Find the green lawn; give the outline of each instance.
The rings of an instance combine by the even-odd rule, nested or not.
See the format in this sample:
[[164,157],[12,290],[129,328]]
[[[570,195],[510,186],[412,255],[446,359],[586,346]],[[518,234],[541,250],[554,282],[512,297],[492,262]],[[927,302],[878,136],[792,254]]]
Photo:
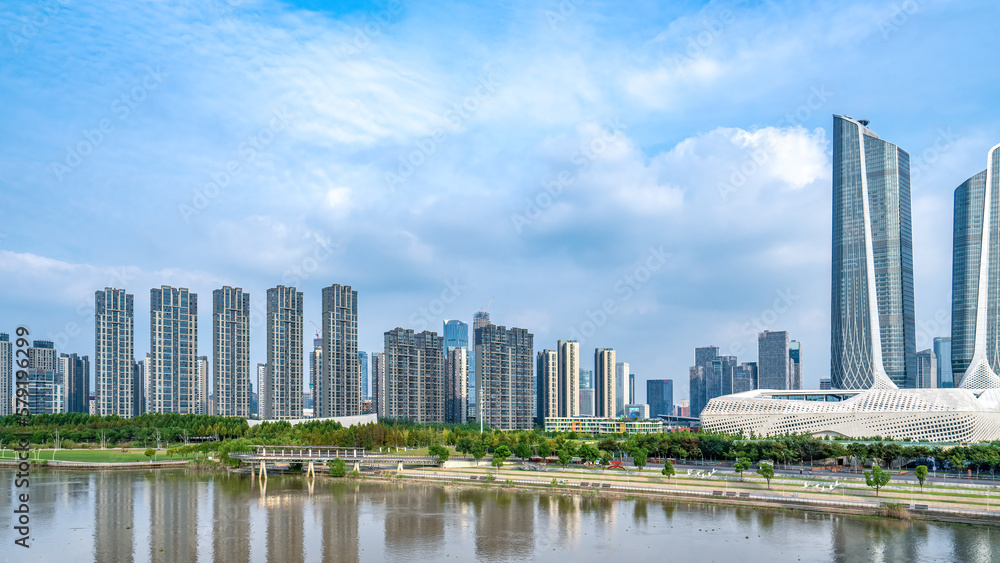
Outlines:
[[[116,449],[96,450],[65,450],[61,449],[55,451],[54,461],[74,461],[98,463],[146,462],[150,459],[144,455],[144,449],[128,449],[126,453],[122,452],[120,447]],[[192,453],[186,456],[166,456],[166,449],[158,451],[155,457],[155,461],[164,461],[186,459],[195,459]],[[53,460],[53,449],[43,449],[38,452],[38,460]],[[0,458],[10,459],[14,457],[15,451],[5,450],[0,453]],[[36,451],[32,450],[31,459],[36,459]]]

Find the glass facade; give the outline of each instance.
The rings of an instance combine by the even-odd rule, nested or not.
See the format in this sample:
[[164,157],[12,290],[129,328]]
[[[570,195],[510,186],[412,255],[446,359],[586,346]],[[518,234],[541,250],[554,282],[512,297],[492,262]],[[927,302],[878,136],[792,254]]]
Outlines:
[[975,335],[978,301],[978,295],[986,174],[985,170],[964,181],[955,191],[954,199],[952,302],[951,356],[953,373],[964,374],[972,359],[975,346]]
[[[875,386],[889,386],[883,374],[897,387],[914,387],[916,383],[916,365],[909,168],[909,155],[895,145],[882,140],[862,122],[843,116],[834,116],[831,368],[832,386],[838,389],[866,389]],[[869,301],[875,297],[875,308]]]
[[669,416],[673,414],[673,382],[670,378],[660,380],[647,380],[646,401],[649,407],[649,415],[654,418],[660,415],[667,415]]
[[952,339],[949,337],[936,337],[933,341],[933,350],[934,354],[937,359],[937,381],[936,383],[938,388],[954,388],[954,382],[952,364]]

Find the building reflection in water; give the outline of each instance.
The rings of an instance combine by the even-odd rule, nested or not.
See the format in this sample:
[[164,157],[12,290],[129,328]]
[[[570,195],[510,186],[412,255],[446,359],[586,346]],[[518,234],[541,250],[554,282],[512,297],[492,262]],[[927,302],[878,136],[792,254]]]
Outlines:
[[477,513],[475,545],[477,558],[491,560],[528,559],[534,554],[534,524],[535,498],[526,494],[501,491],[490,491],[482,493],[484,498]]
[[161,472],[157,471],[150,483],[149,492],[150,526],[150,558],[151,562],[186,561],[198,561],[197,526],[198,522],[197,507],[198,496],[189,476],[179,472]]
[[541,521],[538,526],[546,530],[545,537],[559,547],[566,548],[576,548],[580,545],[581,527],[581,503],[582,499],[580,496],[547,495],[539,497],[539,514]]
[[430,489],[407,487],[398,490],[385,499],[385,541],[386,556],[391,559],[408,558],[431,559],[443,556],[442,549],[445,531],[444,510],[448,498],[446,490],[434,487]]
[[297,480],[284,481],[280,486],[272,486],[270,490],[264,489],[259,499],[261,506],[266,509],[266,545],[267,561],[278,561],[292,563],[304,562],[304,500],[306,496],[300,489],[306,486]]
[[133,562],[134,522],[134,492],[136,483],[134,474],[102,471],[90,475],[90,488],[94,493],[94,561],[110,561],[129,563]]
[[246,479],[240,476],[225,475],[213,477],[213,502],[212,510],[214,526],[212,532],[213,561],[217,563],[242,563],[250,561],[251,538],[250,533],[251,511],[251,498],[252,490],[247,489]]
[[[330,489],[318,488],[320,495],[319,500],[314,502],[314,509],[316,513],[317,528],[321,534],[322,562],[357,562],[359,558],[359,494],[357,485],[336,483]],[[329,494],[332,499],[325,497]]]

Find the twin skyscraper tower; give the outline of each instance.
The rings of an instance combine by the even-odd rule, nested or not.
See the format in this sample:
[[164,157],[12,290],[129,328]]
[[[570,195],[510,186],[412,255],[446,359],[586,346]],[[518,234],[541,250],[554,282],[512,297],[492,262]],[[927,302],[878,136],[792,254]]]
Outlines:
[[[831,385],[838,389],[917,388],[917,379],[909,155],[899,147],[879,138],[868,126],[868,121],[838,115],[834,116],[831,354]],[[986,169],[964,182],[955,190],[952,309],[951,362],[957,388],[1000,388],[1000,346],[1000,190],[997,185],[1000,166],[1000,144],[990,150]]]

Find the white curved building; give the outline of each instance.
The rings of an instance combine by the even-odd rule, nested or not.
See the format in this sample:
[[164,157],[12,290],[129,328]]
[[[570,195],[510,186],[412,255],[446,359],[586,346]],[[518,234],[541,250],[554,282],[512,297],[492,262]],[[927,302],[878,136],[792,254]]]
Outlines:
[[[700,415],[703,429],[734,434],[763,436],[802,433],[856,438],[878,436],[885,438],[941,442],[974,442],[1000,440],[1000,253],[1000,229],[993,228],[1000,215],[1000,143],[989,151],[986,170],[970,178],[956,190],[956,231],[953,288],[953,342],[958,338],[954,389],[898,389],[883,364],[883,339],[894,340],[893,332],[879,326],[880,309],[876,307],[876,279],[871,239],[868,230],[872,210],[866,182],[860,182],[861,189],[844,196],[864,222],[865,248],[857,253],[853,268],[859,271],[850,285],[850,291],[865,298],[847,299],[851,330],[839,331],[834,319],[834,353],[841,348],[845,358],[857,357],[851,382],[841,378],[842,386],[852,387],[862,381],[866,389],[810,391],[757,390],[711,399]],[[849,124],[860,128],[863,147],[866,123],[835,115],[835,133]],[[846,346],[847,340],[838,341],[839,334],[862,335]],[[860,178],[865,179],[863,159],[854,154],[855,166],[861,169]],[[835,146],[846,135],[835,135]]]

